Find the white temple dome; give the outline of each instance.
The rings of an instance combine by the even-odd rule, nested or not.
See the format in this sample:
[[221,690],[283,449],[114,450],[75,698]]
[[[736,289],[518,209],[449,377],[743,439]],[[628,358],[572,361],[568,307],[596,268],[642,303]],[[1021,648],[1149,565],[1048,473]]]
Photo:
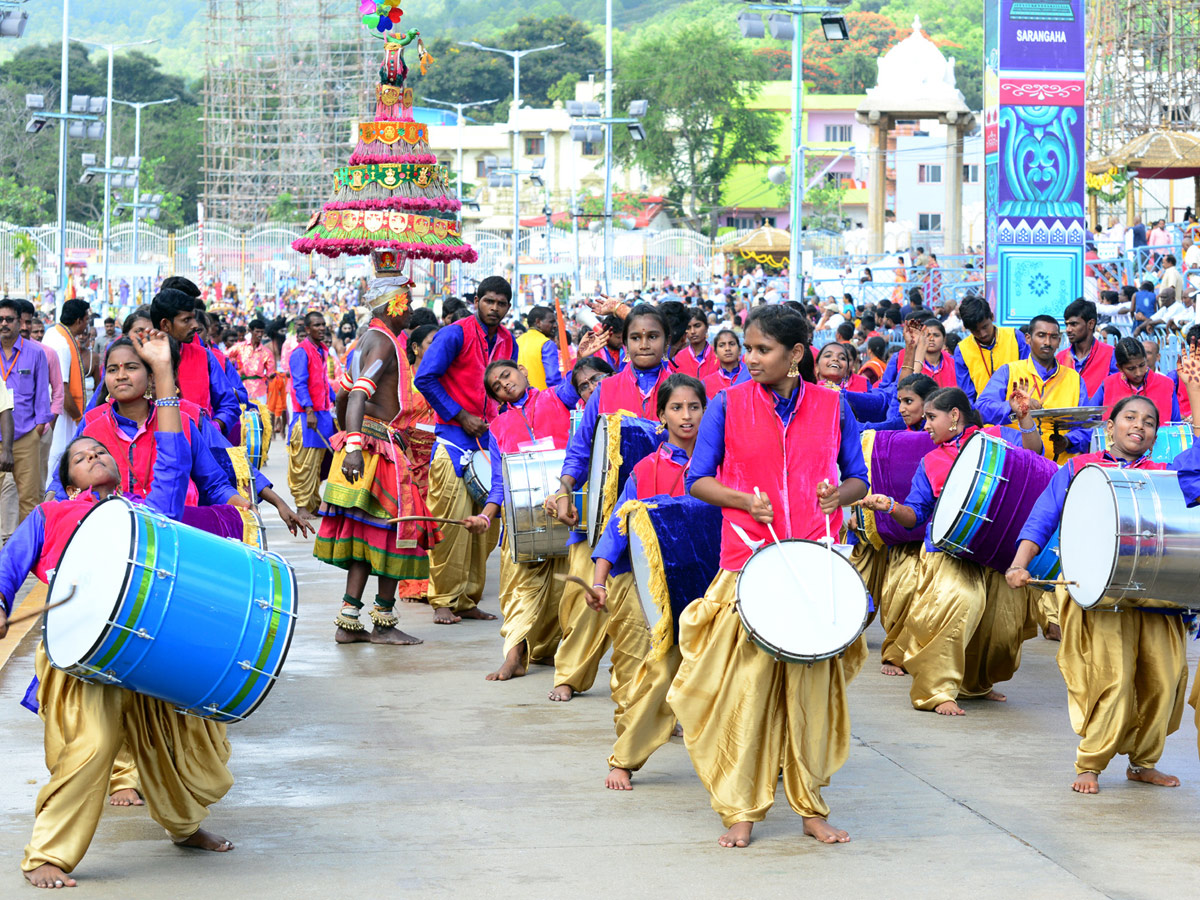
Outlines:
[[920,113],[924,117],[940,116],[949,112],[968,113],[962,93],[956,87],[954,58],[946,58],[931,40],[922,33],[918,15],[914,18],[912,33],[878,58],[878,74],[876,86],[867,90],[867,99],[859,108],[860,113],[876,112],[894,114]]

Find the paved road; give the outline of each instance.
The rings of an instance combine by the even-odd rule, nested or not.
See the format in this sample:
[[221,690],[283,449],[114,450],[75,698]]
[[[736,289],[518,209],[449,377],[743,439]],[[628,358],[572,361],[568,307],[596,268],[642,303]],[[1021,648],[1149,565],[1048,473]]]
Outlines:
[[[435,628],[428,606],[402,606],[402,627],[426,639],[420,648],[336,647],[331,622],[343,589],[340,572],[317,565],[306,543],[291,539],[270,511],[270,541],[295,564],[301,583],[302,620],[281,683],[250,721],[230,728],[236,784],[207,823],[238,844],[227,856],[174,849],[142,809],[109,810],[79,871],[79,894],[95,898],[213,898],[538,897],[705,897],[994,898],[1195,898],[1200,890],[1200,773],[1190,707],[1161,764],[1185,782],[1174,791],[1126,783],[1117,768],[1102,780],[1102,795],[1085,798],[1070,792],[1074,743],[1051,643],[1031,640],[1006,704],[969,704],[967,718],[947,719],[910,710],[905,679],[883,677],[870,665],[851,687],[854,742],[848,762],[826,793],[836,823],[853,833],[852,844],[826,848],[805,837],[782,797],[747,850],[720,850],[714,842],[721,828],[678,740],[656,753],[628,795],[606,792],[602,785],[612,734],[611,703],[600,690],[562,706],[545,701],[552,674],[543,668],[512,684],[485,683],[483,676],[499,662],[500,645],[495,622]],[[46,781],[39,720],[16,704],[32,673],[35,634],[0,643],[0,662],[17,645],[0,672],[0,787],[0,897],[31,896],[17,869],[37,789]],[[495,564],[484,606],[496,611]],[[269,474],[284,483],[279,444]],[[876,661],[881,631],[874,625],[869,635]]]

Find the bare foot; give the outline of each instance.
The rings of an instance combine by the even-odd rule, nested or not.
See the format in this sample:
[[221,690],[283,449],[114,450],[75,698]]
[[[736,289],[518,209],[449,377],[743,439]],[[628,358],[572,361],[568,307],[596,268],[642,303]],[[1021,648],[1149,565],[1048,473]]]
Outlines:
[[884,662],[881,666],[881,674],[888,676],[903,676],[907,674],[903,668],[895,664]]
[[187,839],[180,841],[174,841],[175,845],[181,847],[199,849],[217,852],[226,852],[235,848],[231,841],[200,828]]
[[631,782],[631,772],[627,769],[618,767],[614,767],[610,771],[605,781],[605,787],[611,790],[625,791],[629,791],[633,789]]
[[473,607],[458,614],[462,619],[485,620],[496,620],[497,616]]
[[1097,773],[1085,772],[1077,775],[1075,780],[1071,786],[1073,791],[1084,794],[1099,794],[1098,777]]
[[368,638],[369,642],[375,644],[404,645],[418,645],[424,642],[420,639],[406,633],[393,626],[386,627],[375,625]]
[[548,696],[551,701],[562,702],[568,702],[573,698],[575,691],[569,684],[556,685],[549,693]]
[[817,817],[802,817],[804,832],[825,844],[850,842],[850,837],[847,832],[830,825],[825,819]]
[[1006,695],[1000,693],[992,689],[988,694],[977,699],[998,702],[1006,702]]
[[110,795],[109,805],[121,807],[140,806],[146,805],[138,792],[134,789],[120,789]]
[[58,867],[51,864],[46,863],[29,872],[23,872],[24,876],[34,887],[51,889],[65,887],[74,887],[78,883]]
[[434,624],[457,624],[461,622],[461,618],[453,612],[452,608],[446,607],[438,607],[435,611],[433,620]]
[[682,724],[677,721],[672,732],[672,737],[683,738],[684,734]]
[[492,681],[505,681],[526,675],[526,667],[522,664],[523,646],[519,644],[508,653],[501,667],[496,671],[487,675],[485,680]]
[[965,711],[961,709],[955,701],[951,700],[942,703],[935,707],[935,712],[940,715],[949,716],[961,716],[965,715]]
[[1061,640],[1061,630],[1059,625],[1055,623],[1048,623],[1044,630],[1043,636],[1046,640],[1060,642]]
[[718,843],[721,847],[730,848],[744,848],[750,845],[753,822],[739,822],[730,827],[726,833],[719,837]]
[[1134,772],[1132,767],[1128,767],[1126,774],[1128,780],[1168,787],[1180,786],[1181,782],[1178,777],[1161,772],[1155,768],[1151,767],[1142,768],[1139,772]]
[[350,631],[339,626],[335,632],[335,642],[342,644],[346,644],[360,642],[370,642],[371,638],[365,631]]

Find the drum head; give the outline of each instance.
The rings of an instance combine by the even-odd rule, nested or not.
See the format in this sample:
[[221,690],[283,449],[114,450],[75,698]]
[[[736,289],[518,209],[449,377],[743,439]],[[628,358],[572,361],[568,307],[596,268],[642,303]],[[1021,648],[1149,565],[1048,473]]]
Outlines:
[[[630,528],[629,535],[629,550],[632,572],[638,597],[648,629],[652,631],[658,624],[662,617],[659,607],[651,590],[652,571],[643,542],[637,532]],[[669,606],[669,598],[665,599]]]
[[965,505],[971,496],[979,468],[990,439],[986,435],[977,434],[972,436],[962,448],[951,468],[933,514],[931,525],[931,538],[936,545],[951,532]]
[[48,603],[58,602],[68,596],[74,585],[75,593],[70,602],[46,613],[44,635],[45,649],[51,662],[62,669],[83,660],[98,646],[119,603],[125,595],[136,527],[130,504],[121,499],[111,499],[97,505],[80,522],[64,550],[48,592]]
[[489,452],[477,450],[472,453],[470,461],[470,466],[477,479],[481,482],[486,490],[490,491],[492,482],[492,469]]
[[796,662],[814,661],[835,656],[849,647],[865,629],[869,606],[869,594],[857,570],[845,558],[821,544],[812,541],[789,540],[766,544],[747,561],[737,580],[738,609],[745,626],[757,643],[785,660]]
[[1107,590],[1117,561],[1119,522],[1115,496],[1105,469],[1098,466],[1086,466],[1073,480],[1067,492],[1060,527],[1060,560],[1063,579],[1078,583],[1067,587],[1071,598],[1082,607],[1091,608],[1100,603]]
[[606,523],[599,521],[604,493],[603,484],[607,469],[608,427],[608,417],[600,414],[597,418],[591,453],[587,495],[587,518],[589,543],[594,544]]

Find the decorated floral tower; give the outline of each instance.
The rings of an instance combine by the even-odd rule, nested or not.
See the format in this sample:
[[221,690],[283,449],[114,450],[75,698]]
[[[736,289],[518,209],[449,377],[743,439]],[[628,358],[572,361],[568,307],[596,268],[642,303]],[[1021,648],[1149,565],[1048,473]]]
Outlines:
[[429,150],[427,125],[412,120],[413,90],[405,84],[409,73],[403,54],[415,42],[422,74],[434,59],[426,51],[416,28],[403,32],[397,27],[403,14],[396,0],[363,0],[360,10],[365,24],[384,40],[373,120],[358,123],[358,143],[347,164],[333,171],[333,195],[311,219],[304,235],[291,244],[299,252],[317,252],[333,258],[341,254],[373,256],[377,274],[397,273],[414,259],[476,261],[476,252],[463,241],[459,201],[448,193],[448,171]]

